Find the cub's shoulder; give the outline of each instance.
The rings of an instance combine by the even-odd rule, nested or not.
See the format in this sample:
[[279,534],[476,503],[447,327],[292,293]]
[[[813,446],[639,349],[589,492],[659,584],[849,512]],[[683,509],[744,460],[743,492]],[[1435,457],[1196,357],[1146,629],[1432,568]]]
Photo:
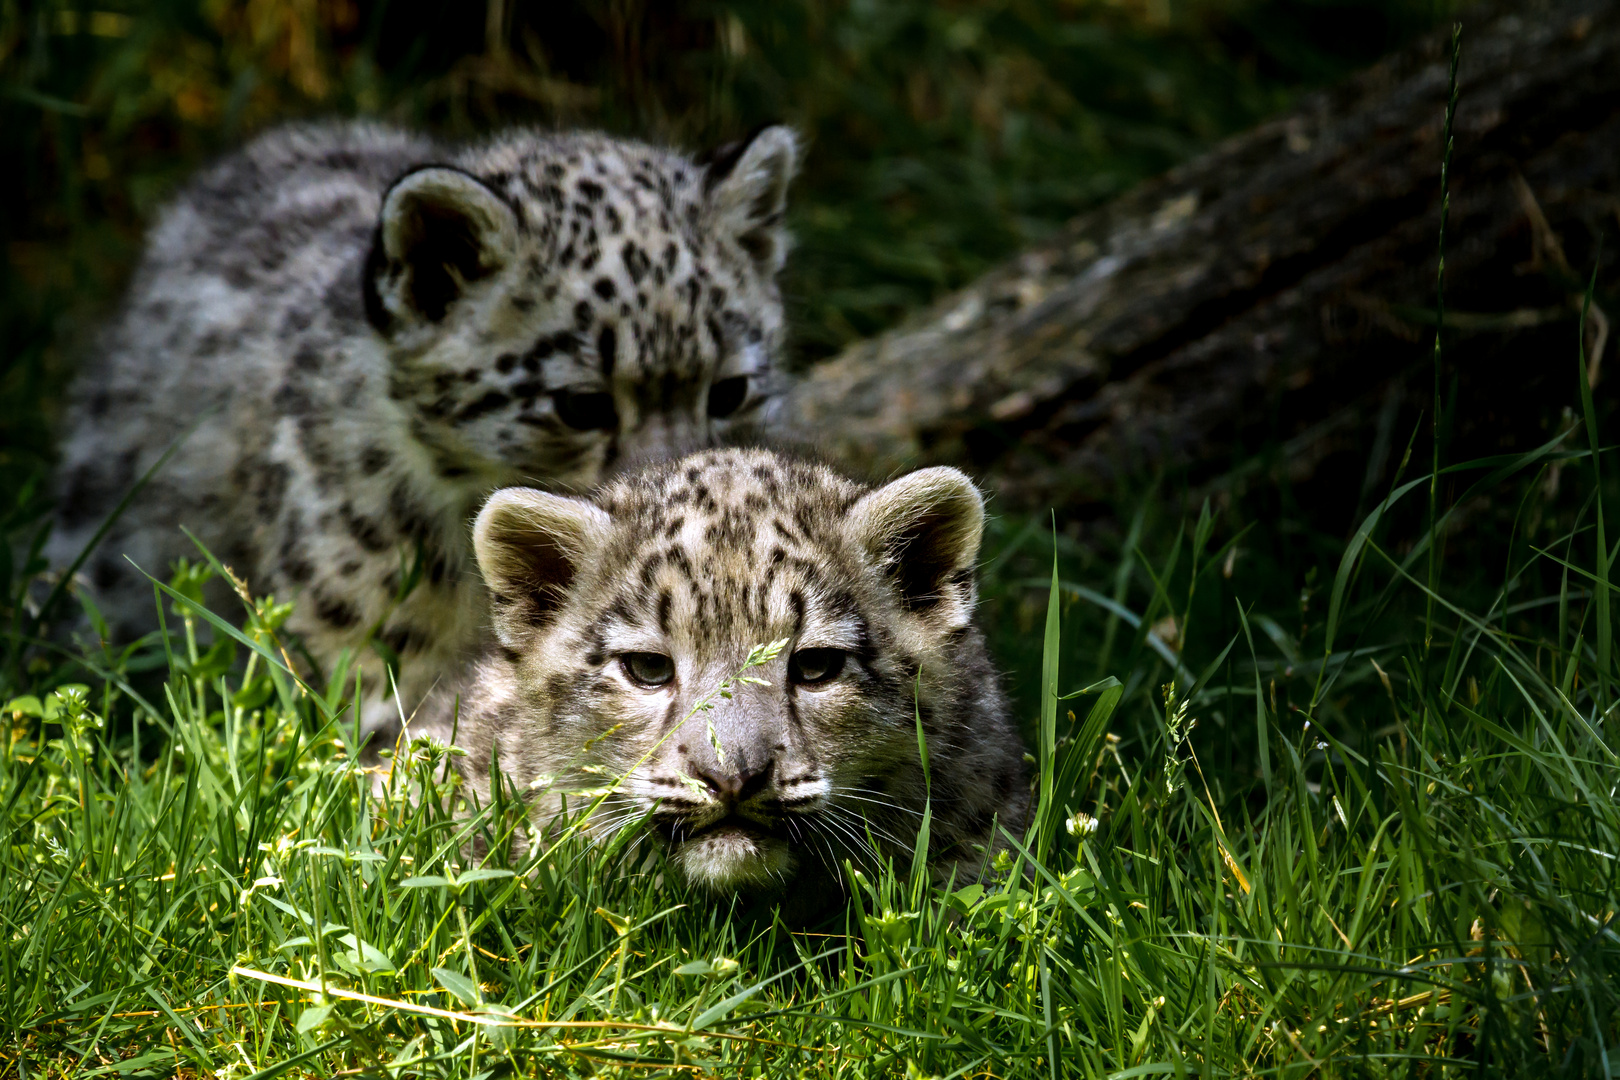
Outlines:
[[197,174],[164,209],[151,233],[146,262],[137,277],[155,274],[220,271],[230,283],[242,288],[282,264],[275,254],[311,244],[363,245],[389,182],[416,164],[442,153],[433,141],[404,130],[368,122],[324,122],[281,127],[265,133]]

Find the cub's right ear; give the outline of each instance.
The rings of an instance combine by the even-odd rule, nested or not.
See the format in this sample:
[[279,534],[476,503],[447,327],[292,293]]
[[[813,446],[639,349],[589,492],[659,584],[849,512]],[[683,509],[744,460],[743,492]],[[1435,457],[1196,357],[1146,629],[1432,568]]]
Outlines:
[[798,168],[799,147],[797,135],[784,125],[765,126],[748,139],[724,146],[699,158],[705,169],[705,185],[718,233],[729,236],[746,251],[765,275],[774,275],[781,270],[789,242],[783,222],[788,188]]
[[940,629],[957,629],[970,623],[976,596],[974,574],[984,523],[983,498],[968,477],[954,468],[939,466],[915,471],[864,495],[849,511],[845,524],[850,536],[889,579],[907,616]]
[[369,322],[386,335],[399,327],[442,322],[452,304],[464,296],[480,281],[493,275],[515,255],[518,222],[512,209],[476,177],[449,167],[431,166],[413,171],[397,181],[385,196],[364,275],[365,308]]
[[587,501],[525,488],[509,488],[494,492],[476,519],[473,537],[476,560],[491,594],[494,626],[499,642],[510,648],[521,648],[556,616],[583,563],[604,543],[612,520],[602,509]]

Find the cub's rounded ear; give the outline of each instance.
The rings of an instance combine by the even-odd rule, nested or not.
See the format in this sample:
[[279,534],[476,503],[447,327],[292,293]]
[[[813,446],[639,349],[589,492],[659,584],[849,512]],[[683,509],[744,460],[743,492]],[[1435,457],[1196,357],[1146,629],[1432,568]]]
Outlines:
[[476,177],[452,168],[431,165],[405,175],[386,193],[364,275],[365,307],[369,321],[385,334],[398,327],[442,322],[450,307],[480,281],[493,275],[514,256],[518,224],[511,208]]
[[845,525],[852,540],[881,568],[893,585],[905,611],[947,629],[969,624],[975,599],[974,575],[984,522],[983,498],[967,476],[954,468],[936,467],[915,471],[863,496],[848,512]]
[[788,188],[798,166],[798,138],[789,127],[775,125],[764,127],[748,138],[720,147],[699,159],[705,166],[705,187],[719,232],[731,235],[765,273],[774,274],[781,269],[789,241],[782,225]]
[[473,534],[475,558],[491,594],[494,626],[498,639],[508,647],[519,648],[556,616],[582,565],[604,542],[612,521],[604,511],[588,501],[525,488],[508,488],[493,493],[477,517]]

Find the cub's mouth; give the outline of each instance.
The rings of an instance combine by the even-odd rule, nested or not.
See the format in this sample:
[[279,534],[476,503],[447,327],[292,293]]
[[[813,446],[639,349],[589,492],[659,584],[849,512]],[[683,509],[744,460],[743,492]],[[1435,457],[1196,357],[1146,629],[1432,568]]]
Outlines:
[[701,823],[686,815],[668,815],[655,818],[656,826],[673,845],[717,836],[732,834],[770,839],[786,840],[786,833],[778,826],[768,824],[732,811],[711,822]]
[[752,890],[784,885],[792,875],[796,862],[790,843],[780,829],[730,812],[716,821],[700,826],[685,818],[665,819],[658,823],[670,844],[670,861],[688,881],[716,891]]

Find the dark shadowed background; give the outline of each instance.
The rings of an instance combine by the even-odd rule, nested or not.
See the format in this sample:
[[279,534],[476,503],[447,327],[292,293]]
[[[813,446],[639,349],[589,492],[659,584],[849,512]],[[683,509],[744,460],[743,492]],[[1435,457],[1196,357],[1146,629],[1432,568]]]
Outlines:
[[149,3],[6,2],[0,5],[0,460],[0,505],[12,506],[49,454],[52,411],[84,325],[113,301],[153,210],[196,165],[269,125],[295,117],[368,114],[467,136],[507,123],[596,127],[694,146],[727,140],[769,119],[791,122],[807,136],[810,151],[792,203],[798,247],[789,267],[794,359],[808,363],[877,331],[1088,207],[1286,106],[1297,91],[1342,77],[1449,15],[1450,0],[1011,0],[937,3],[926,0],[788,0],[650,3],[635,0],[471,3],[446,0],[155,0]]

